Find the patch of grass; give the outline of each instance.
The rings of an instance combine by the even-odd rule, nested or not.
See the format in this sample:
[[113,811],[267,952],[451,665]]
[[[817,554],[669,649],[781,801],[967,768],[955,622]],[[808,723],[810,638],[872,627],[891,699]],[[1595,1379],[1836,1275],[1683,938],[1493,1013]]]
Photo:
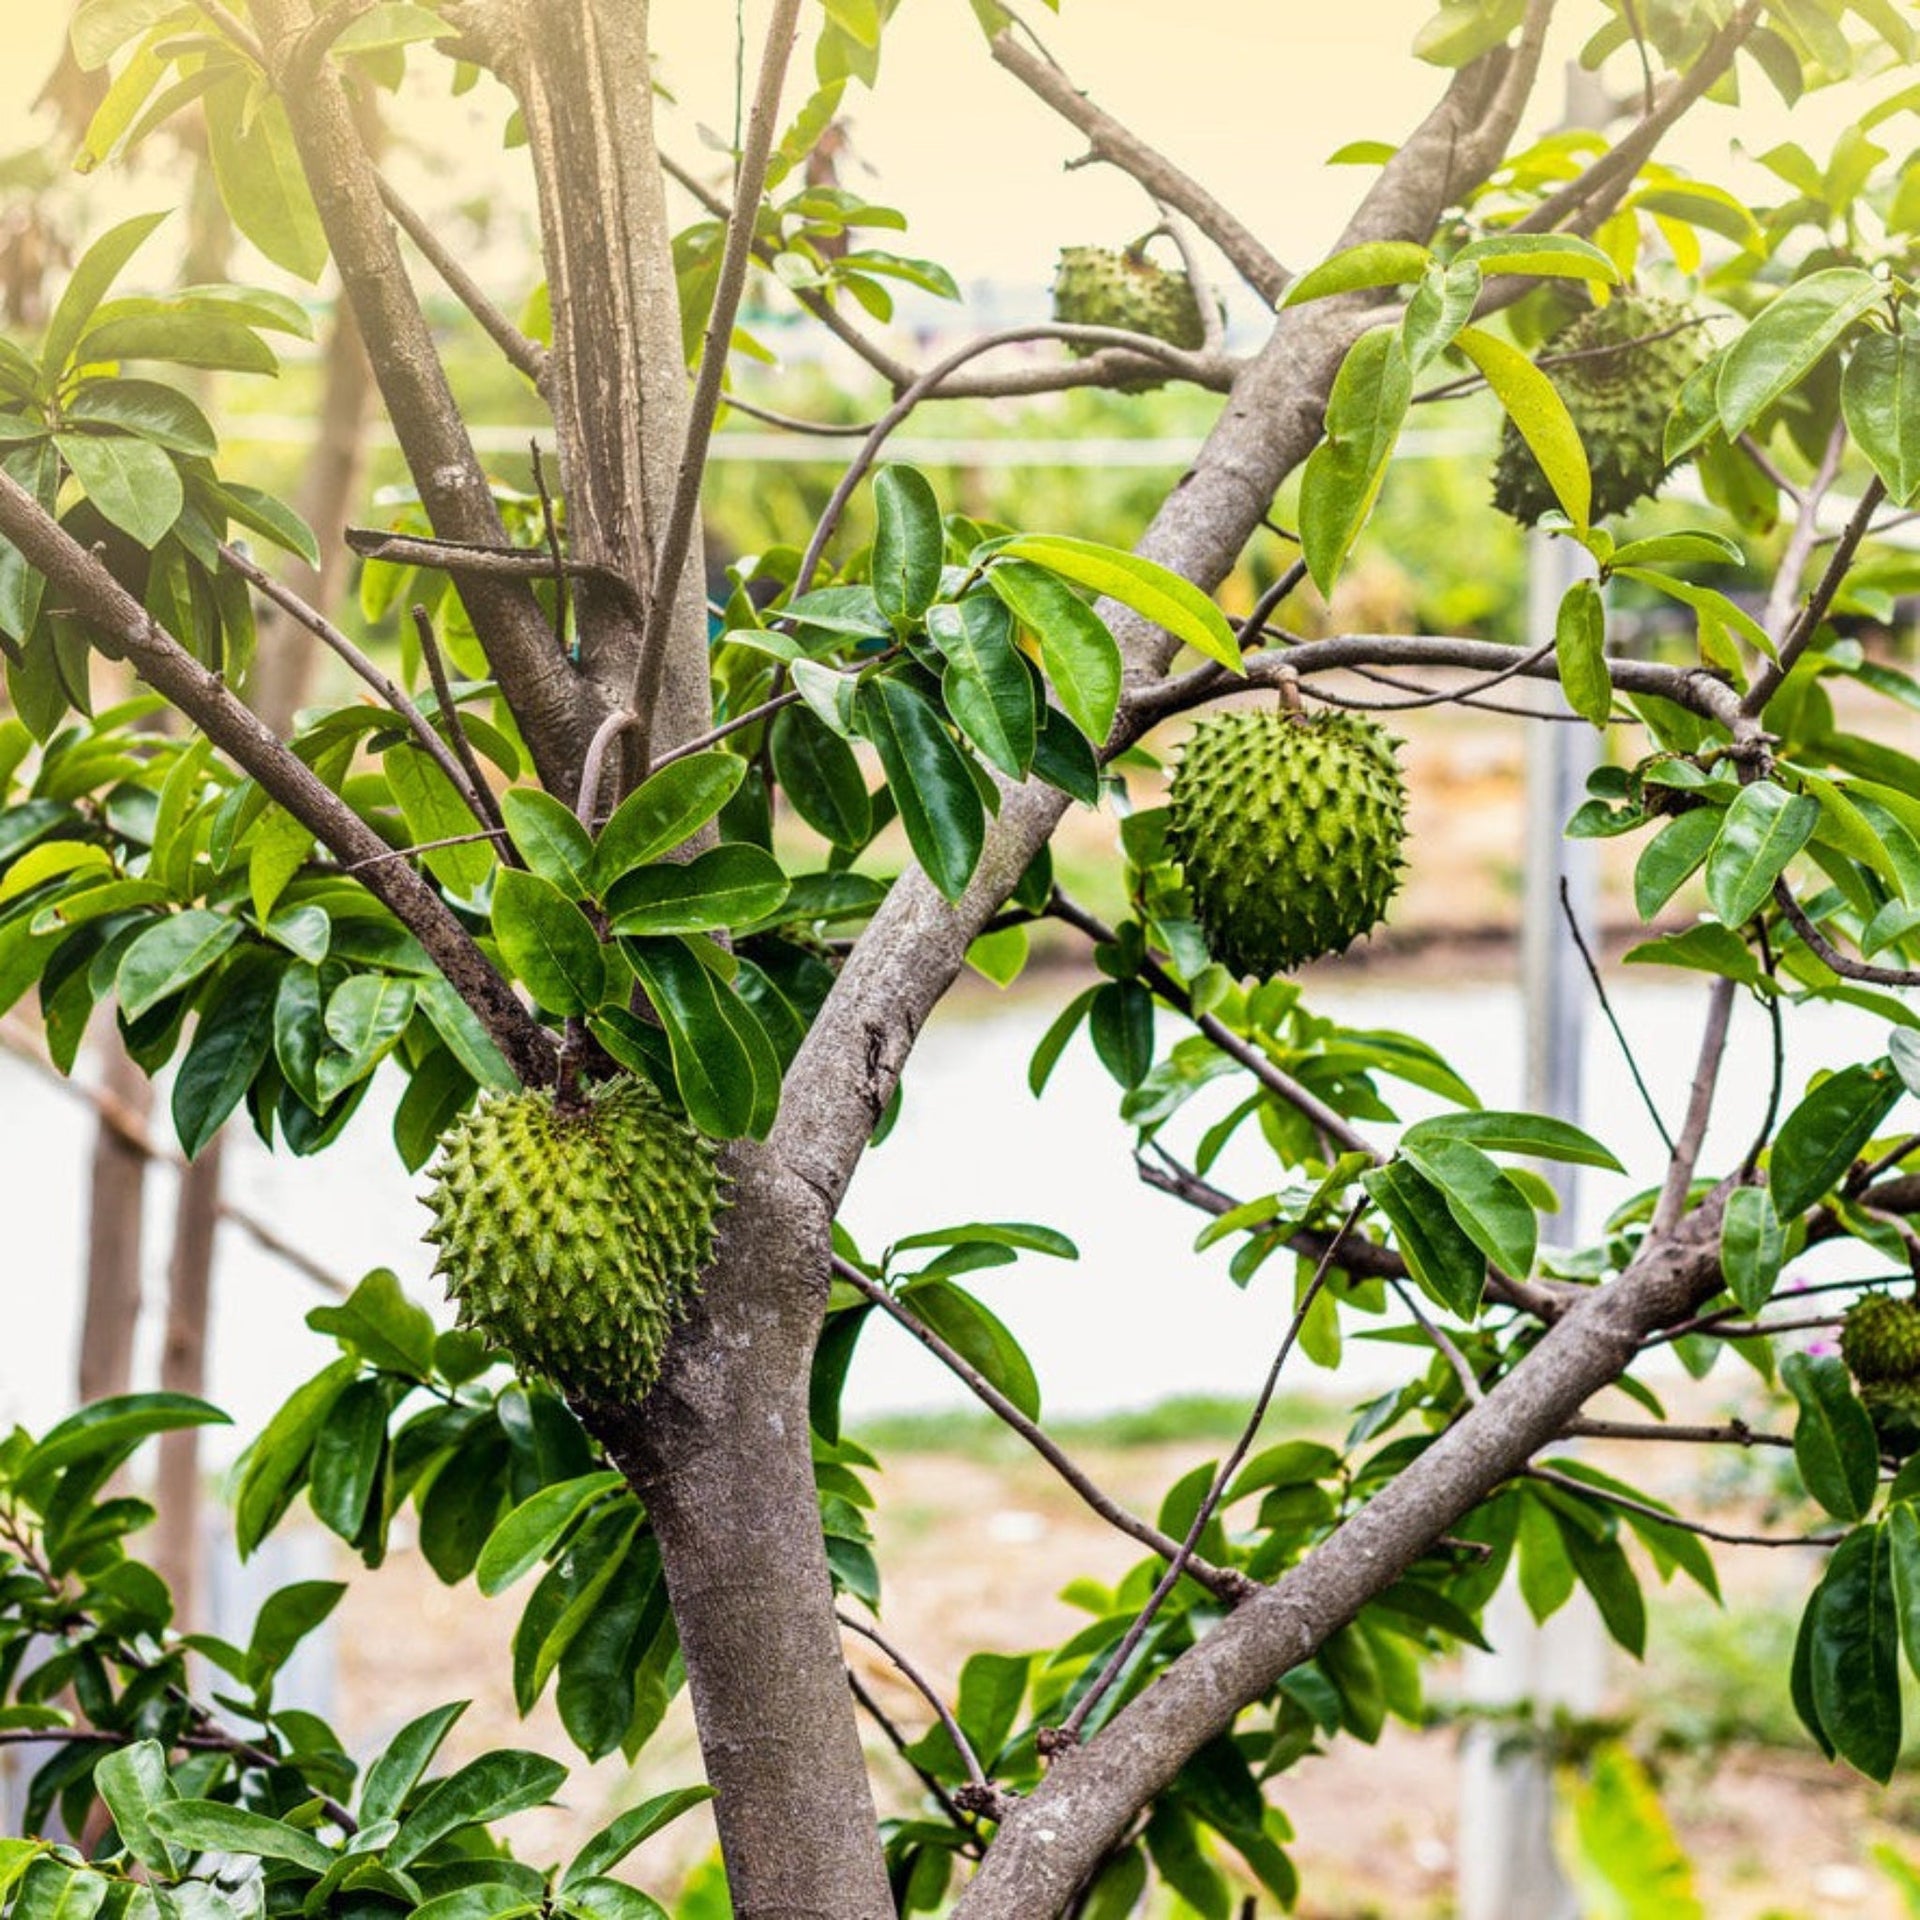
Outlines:
[[[1064,1446],[1121,1450],[1197,1442],[1230,1445],[1241,1433],[1249,1409],[1244,1401],[1225,1396],[1178,1396],[1147,1407],[1047,1421],[1047,1431]],[[1026,1443],[986,1412],[889,1413],[858,1423],[853,1437],[878,1452],[944,1453],[975,1460],[997,1461],[1025,1454]],[[1341,1408],[1308,1394],[1281,1395],[1269,1410],[1260,1432],[1263,1440],[1303,1436],[1319,1438],[1337,1436],[1345,1420]]]

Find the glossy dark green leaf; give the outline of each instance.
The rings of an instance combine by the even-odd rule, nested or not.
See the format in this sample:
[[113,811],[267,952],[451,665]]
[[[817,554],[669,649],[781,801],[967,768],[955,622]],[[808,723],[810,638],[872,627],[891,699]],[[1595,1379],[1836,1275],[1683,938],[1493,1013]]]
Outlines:
[[1725,815],[1719,807],[1705,806],[1671,817],[1643,848],[1636,863],[1633,882],[1636,911],[1643,920],[1651,919],[1706,859],[1719,834]]
[[1519,1508],[1516,1542],[1518,1583],[1522,1597],[1536,1623],[1543,1623],[1567,1603],[1578,1581],[1567,1543],[1569,1534],[1536,1489],[1529,1489]]
[[912,1282],[899,1291],[900,1303],[941,1337],[1031,1419],[1040,1418],[1040,1391],[1030,1363],[1015,1337],[977,1298],[945,1279]]
[[1769,1191],[1765,1187],[1744,1186],[1736,1188],[1728,1197],[1722,1221],[1720,1252],[1721,1267],[1729,1288],[1744,1311],[1753,1316],[1769,1301],[1778,1282],[1784,1253],[1784,1232]]
[[1871,1508],[1878,1485],[1879,1446],[1870,1416],[1854,1393],[1846,1367],[1837,1356],[1794,1353],[1781,1361],[1781,1379],[1798,1401],[1800,1410],[1794,1433],[1794,1455],[1807,1491],[1829,1512],[1848,1522],[1862,1520]]
[[360,1532],[371,1496],[378,1482],[387,1435],[388,1397],[377,1378],[355,1381],[334,1404],[316,1436],[309,1471],[309,1499],[316,1517],[340,1538],[352,1542]]
[[1524,1277],[1531,1269],[1537,1245],[1537,1220],[1531,1203],[1515,1183],[1486,1153],[1464,1140],[1440,1136],[1415,1141],[1403,1139],[1401,1151],[1406,1161],[1441,1193],[1461,1230],[1494,1263],[1514,1277]]
[[881,468],[872,481],[876,522],[871,564],[871,582],[876,603],[895,631],[904,630],[925,612],[939,590],[945,538],[937,499],[925,477],[911,466],[892,465]]
[[70,425],[84,423],[116,427],[172,451],[211,459],[218,452],[218,441],[205,415],[189,396],[159,382],[124,378],[87,379],[62,406],[63,417]]
[[171,1116],[183,1151],[191,1158],[203,1148],[237,1106],[273,1051],[275,1007],[281,969],[278,961],[260,952],[228,966],[219,983],[220,990],[200,1013],[194,1036],[175,1078],[171,1101]]
[[1769,899],[1775,882],[1817,829],[1822,815],[1818,801],[1806,795],[1791,795],[1770,780],[1757,780],[1742,788],[1726,812],[1706,862],[1706,891],[1714,912],[1726,927],[1738,928]]
[[104,1754],[95,1767],[92,1783],[111,1814],[123,1845],[134,1858],[155,1874],[170,1880],[178,1876],[179,1868],[172,1851],[150,1825],[151,1810],[179,1797],[169,1772],[165,1750],[150,1738]]
[[334,1863],[334,1851],[311,1834],[249,1809],[203,1799],[182,1799],[155,1806],[149,1814],[149,1826],[163,1839],[186,1848],[221,1852],[268,1860],[287,1860],[312,1872],[324,1874]]
[[483,1755],[433,1787],[405,1819],[386,1852],[387,1864],[403,1870],[436,1842],[464,1826],[488,1822],[546,1802],[567,1778],[567,1767],[545,1756],[522,1750],[500,1750]]
[[1604,730],[1612,710],[1612,681],[1605,654],[1605,610],[1600,591],[1591,580],[1576,581],[1563,598],[1556,618],[1555,641],[1556,665],[1567,702],[1573,711]]
[[1646,1634],[1646,1608],[1639,1580],[1625,1552],[1615,1539],[1591,1536],[1575,1524],[1561,1526],[1568,1558],[1580,1583],[1588,1590],[1612,1639],[1637,1659],[1644,1657]]
[[1902,1083],[1886,1063],[1854,1064],[1830,1075],[1804,1097],[1778,1129],[1768,1163],[1769,1185],[1775,1209],[1782,1221],[1791,1221],[1840,1181],[1901,1096]]
[[231,949],[242,930],[238,919],[203,909],[190,909],[161,920],[141,934],[124,952],[115,975],[115,990],[126,1019],[135,1021],[201,976]]
[[1096,612],[1061,577],[1032,562],[1014,559],[995,562],[987,573],[988,584],[1038,642],[1043,669],[1066,715],[1094,747],[1103,746],[1112,727],[1121,692],[1122,664],[1117,641]]
[[1761,977],[1758,961],[1739,936],[1730,929],[1714,924],[1702,924],[1679,933],[1641,944],[1629,949],[1624,958],[1626,964],[1661,964],[1721,975],[1748,985],[1756,985]]
[[959,899],[972,875],[985,839],[985,811],[971,772],[932,705],[900,681],[881,677],[862,682],[856,701],[856,722],[877,751],[913,852],[936,887],[950,901]]
[[1032,764],[1032,772],[1085,806],[1096,807],[1100,799],[1099,771],[1092,746],[1078,728],[1064,714],[1050,704],[1041,707]]
[[946,657],[941,694],[955,722],[987,760],[1013,778],[1024,777],[1032,762],[1036,737],[1037,707],[1032,673],[1014,645],[1010,612],[1002,601],[984,593],[974,593],[957,603],[943,603],[927,610],[928,634]]
[[757,846],[735,843],[712,848],[683,864],[663,861],[628,872],[609,892],[607,906],[614,934],[660,936],[750,925],[772,914],[786,898],[791,884],[776,860]]
[[359,1362],[344,1358],[334,1362],[296,1390],[278,1410],[241,1459],[234,1500],[236,1545],[243,1558],[249,1556],[282,1514],[304,1476],[314,1438],[338,1396],[359,1376]]
[[509,868],[500,871],[493,896],[494,935],[509,966],[547,1011],[558,1016],[580,1015],[597,1007],[607,992],[605,961],[598,938],[583,912],[554,884],[529,871]]
[[1858,342],[1848,360],[1841,386],[1842,405],[1848,429],[1886,487],[1890,500],[1897,506],[1908,505],[1920,490],[1920,342],[1904,332],[1896,334],[1870,334]]
[[1441,1304],[1465,1321],[1477,1313],[1486,1275],[1486,1257],[1459,1225],[1444,1195],[1407,1162],[1396,1159],[1363,1175],[1362,1184],[1394,1228],[1395,1240],[1414,1278]]
[[1326,439],[1309,457],[1302,474],[1299,515],[1303,552],[1317,587],[1329,594],[1375,501],[1412,397],[1412,375],[1397,328],[1378,328],[1362,335],[1350,350],[1335,379],[1326,411]]
[[201,1399],[173,1392],[151,1392],[116,1396],[92,1403],[54,1425],[10,1470],[19,1481],[44,1479],[78,1461],[124,1455],[138,1441],[171,1430],[213,1424],[229,1424],[229,1416]]
[[1884,1525],[1857,1527],[1832,1551],[1809,1609],[1809,1681],[1819,1726],[1838,1756],[1873,1779],[1886,1783],[1898,1761],[1901,1733],[1901,1710],[1898,1668],[1900,1633],[1894,1589],[1893,1552]]
[[418,1783],[444,1739],[469,1704],[463,1701],[436,1707],[405,1724],[368,1769],[361,1787],[359,1812],[362,1825],[374,1825],[397,1816],[406,1799]]
[[561,801],[537,788],[511,788],[498,797],[508,834],[527,867],[576,901],[588,898],[594,893],[592,837],[576,815]]
[[323,1024],[330,1045],[316,1063],[316,1083],[323,1107],[369,1073],[400,1039],[412,1017],[416,993],[415,982],[382,975],[356,974],[343,981],[327,1001]]
[[98,435],[70,432],[55,434],[55,446],[87,498],[104,519],[150,550],[178,519],[185,502],[184,488],[174,461],[165,450],[151,442],[120,434]]
[[[1002,564],[1027,561],[1127,607],[1174,638],[1237,675],[1245,673],[1239,637],[1210,597],[1186,578],[1142,556],[1085,539],[1060,535],[1020,534],[1001,548]],[[1105,737],[1087,730],[1097,742]]]
[[580,1880],[607,1874],[643,1842],[688,1811],[713,1799],[714,1790],[706,1785],[676,1789],[652,1796],[627,1810],[589,1839],[569,1865],[560,1883],[562,1894]]
[[670,763],[652,775],[621,803],[599,834],[594,849],[593,875],[597,892],[603,895],[623,874],[679,847],[719,812],[742,784],[748,763],[738,755],[711,751],[693,754]]
[[1109,981],[1094,990],[1089,1011],[1090,1030],[1096,1054],[1115,1080],[1124,1088],[1137,1087],[1146,1077],[1153,1064],[1154,1043],[1152,994],[1136,980]]
[[517,1091],[520,1082],[473,1011],[444,978],[436,976],[418,981],[416,989],[416,1006],[477,1085],[503,1091]]
[[1036,1047],[1029,1066],[1028,1081],[1030,1091],[1037,1097],[1042,1093],[1067,1044],[1089,1013],[1095,996],[1100,988],[1086,988],[1070,1002],[1055,1019]]
[[624,1482],[619,1472],[607,1469],[545,1487],[514,1508],[491,1533],[476,1565],[476,1578],[481,1591],[490,1597],[503,1591],[542,1559],[587,1507]]
[[346,1593],[345,1583],[333,1581],[303,1581],[278,1589],[261,1605],[247,1651],[249,1678],[257,1687],[283,1666],[298,1645],[327,1620]]
[[[1520,1112],[1477,1109],[1436,1115],[1412,1124],[1402,1137],[1415,1144],[1445,1139],[1462,1141],[1487,1151],[1502,1151],[1622,1172],[1626,1170],[1614,1154],[1590,1134],[1568,1122],[1550,1116]],[[1355,1038],[1374,1039],[1378,1036],[1355,1034]]]
[[309,1328],[349,1344],[373,1366],[423,1380],[432,1370],[436,1336],[433,1320],[424,1308],[406,1296],[395,1274],[387,1269],[377,1269],[366,1275],[343,1304],[312,1309],[305,1318]]
[[1811,273],[1776,296],[1721,357],[1714,400],[1722,429],[1729,439],[1736,439],[1768,408],[1799,383],[1856,322],[1885,296],[1885,287],[1873,274],[1856,267],[1833,267]]
[[859,763],[843,738],[803,705],[785,707],[772,721],[768,741],[775,779],[803,821],[835,845],[852,850],[865,846],[874,827],[871,801]]
[[667,1032],[675,1083],[694,1125],[716,1138],[739,1138],[748,1132],[756,1116],[756,1083],[753,1057],[720,1004],[721,987],[682,940],[629,941],[623,946]]

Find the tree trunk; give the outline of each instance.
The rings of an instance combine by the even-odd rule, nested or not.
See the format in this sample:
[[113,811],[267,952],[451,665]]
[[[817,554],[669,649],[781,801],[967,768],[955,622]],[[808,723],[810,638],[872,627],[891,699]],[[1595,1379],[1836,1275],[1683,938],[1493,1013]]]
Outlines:
[[[104,1117],[97,1123],[91,1164],[87,1270],[77,1379],[78,1397],[83,1404],[127,1392],[131,1388],[133,1347],[142,1298],[143,1210],[147,1154],[127,1139],[119,1127]],[[125,1114],[144,1122],[152,1102],[151,1082],[130,1058],[116,1031],[109,1027],[101,1036],[102,1092]]]

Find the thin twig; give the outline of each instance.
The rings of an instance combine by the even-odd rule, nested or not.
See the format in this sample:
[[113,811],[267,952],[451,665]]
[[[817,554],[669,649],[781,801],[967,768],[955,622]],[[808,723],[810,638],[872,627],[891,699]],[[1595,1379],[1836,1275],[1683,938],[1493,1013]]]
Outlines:
[[1470,704],[1475,696],[1516,676],[1530,673],[1555,652],[1555,642],[1547,642],[1498,671],[1455,689],[1431,690],[1403,700],[1363,702],[1317,689],[1310,690],[1310,697],[1345,707],[1365,707],[1369,710],[1391,712],[1415,710],[1449,704]]
[[1161,204],[1161,230],[1171,239],[1181,258],[1183,268],[1201,318],[1203,351],[1218,353],[1224,346],[1224,317],[1221,302],[1208,283],[1193,235],[1185,221],[1170,207]]
[[1738,436],[1737,443],[1764,477],[1799,506],[1803,499],[1803,491],[1773,461],[1765,448],[1755,435],[1748,431]]
[[1553,1485],[1567,1492],[1619,1508],[1723,1544],[1768,1547],[1832,1548],[1847,1536],[1843,1534],[1794,1536],[1774,1536],[1732,1532],[1682,1517],[1656,1505],[1627,1497],[1547,1467],[1531,1466],[1525,1470],[1524,1477]]
[[1638,1093],[1664,1148],[1671,1157],[1674,1151],[1674,1143],[1642,1074],[1634,1052],[1614,1011],[1595,958],[1588,946],[1571,903],[1568,880],[1563,876],[1559,883],[1559,895],[1563,916],[1571,937],[1585,967],[1602,1011],[1614,1035]]
[[1687,1335],[1695,1335],[1728,1341],[1768,1338],[1784,1333],[1822,1330],[1840,1325],[1845,1317],[1840,1314],[1824,1314],[1785,1318],[1773,1321],[1746,1321],[1738,1318],[1743,1309],[1728,1309],[1716,1314],[1704,1315],[1649,1336],[1642,1344],[1646,1348],[1667,1344]]
[[970,1784],[982,1793],[994,1793],[977,1756],[954,1715],[939,1694],[899,1649],[891,1643],[875,1628],[837,1611],[834,1617],[841,1627],[873,1643],[933,1709],[966,1769]]
[[444,740],[405,691],[322,614],[243,554],[223,541],[218,550],[222,562],[248,582],[259,593],[327,646],[403,720],[418,742],[439,767],[474,818],[482,825],[491,825],[484,806],[470,786],[468,776]]
[[[1179,1543],[1125,1508],[1098,1487],[1046,1431],[1023,1412],[942,1337],[904,1307],[888,1289],[836,1254],[832,1263],[834,1273],[902,1326],[959,1379],[991,1412],[1036,1451],[1089,1508],[1115,1528],[1168,1561],[1179,1552]],[[1188,1564],[1194,1578],[1230,1605],[1244,1597],[1251,1584],[1241,1574],[1202,1562]]]
[[[1770,1027],[1771,1049],[1769,1089],[1766,1107],[1741,1166],[1742,1180],[1751,1179],[1762,1151],[1777,1121],[1784,1092],[1786,1063],[1783,1009],[1779,993],[1767,993],[1760,996]],[[1763,968],[1769,978],[1773,977],[1775,962],[1771,941],[1763,920],[1757,928]]]
[[1885,485],[1876,475],[1864,490],[1848,523],[1835,543],[1826,568],[1779,645],[1777,660],[1764,663],[1741,704],[1743,713],[1753,718],[1760,715],[1812,640],[1840,588],[1858,548],[1870,529],[1873,515],[1885,497]]
[[531,471],[540,503],[546,546],[553,564],[555,588],[554,630],[556,639],[564,651],[569,646],[568,635],[571,599],[568,575],[553,500],[546,480],[542,450],[537,439],[530,442]]
[[733,389],[725,395],[724,407],[786,431],[808,436],[842,438],[857,438],[871,432],[875,423],[870,421],[843,424],[814,421],[782,412],[746,398]]
[[390,862],[412,860],[423,854],[444,848],[488,842],[499,842],[504,858],[512,854],[512,847],[505,828],[492,828],[384,849],[381,853],[344,865],[341,869],[342,873],[352,874],[378,867]]
[[1206,1496],[1197,1507],[1180,1550],[1110,1656],[1054,1736],[1055,1746],[1076,1744],[1091,1713],[1125,1670],[1156,1615],[1184,1573],[1198,1541],[1215,1516],[1235,1474],[1251,1448],[1276,1391],[1280,1374],[1335,1264],[1340,1245],[1370,1203],[1365,1197],[1354,1203],[1328,1245],[1297,1304],[1254,1405],[1232,1450],[1216,1470]]
[[585,758],[574,811],[591,834],[599,827],[598,808],[603,778],[604,763],[614,741],[630,729],[640,725],[640,716],[627,708],[608,713],[599,724],[589,744]]
[[903,1763],[910,1768],[953,1823],[972,1836],[964,1849],[975,1858],[984,1850],[974,1818],[960,1808],[937,1777],[912,1757],[909,1740],[850,1666],[846,1671],[849,1685],[856,1701],[876,1724]]
[[1798,501],[1795,521],[1775,572],[1761,623],[1777,649],[1784,646],[1793,627],[1793,605],[1800,579],[1814,549],[1822,508],[1838,474],[1841,458],[1849,441],[1845,419],[1836,419],[1828,436],[1817,470]]
[[[411,565],[449,573],[522,581],[553,579],[557,568],[554,557],[545,550],[395,532],[387,529],[348,527],[342,535],[348,547],[361,558],[398,566]],[[618,577],[597,563],[568,558],[559,567],[569,577],[616,583]]]
[[638,724],[638,762],[643,777],[650,763],[652,717],[663,684],[679,584],[697,530],[700,493],[721,398],[736,318],[746,279],[789,57],[797,35],[800,0],[775,0],[745,137],[735,175],[733,204],[702,350],[675,489],[656,555],[632,701]]
[[1827,940],[1793,895],[1783,878],[1775,882],[1773,897],[1785,917],[1808,948],[1835,973],[1842,977],[1872,984],[1900,987],[1920,986],[1920,970],[1886,967],[1850,958]]
[[[504,819],[468,735],[452,693],[450,680],[439,648],[431,615],[425,606],[417,602],[410,608],[422,656],[452,748],[468,777],[474,799],[480,803],[484,824],[504,835]],[[513,858],[510,842],[505,851]]]
[[1717,1087],[1736,985],[1730,978],[1718,977],[1710,985],[1707,1011],[1689,1103],[1677,1141],[1670,1154],[1667,1174],[1648,1229],[1650,1239],[1668,1232],[1680,1221],[1702,1147]]
[[1393,1290],[1417,1325],[1449,1366],[1469,1405],[1478,1405],[1485,1397],[1481,1383],[1458,1346],[1447,1333],[1423,1311],[1413,1288],[1404,1282],[1390,1281]]
[[1851,1197],[1856,1197],[1920,1148],[1920,1134],[1910,1134],[1874,1160],[1864,1164],[1856,1174],[1850,1175],[1844,1184],[1844,1191]]
[[547,350],[526,336],[484,292],[430,226],[398,193],[385,176],[375,170],[374,179],[383,205],[449,289],[515,369],[524,374],[537,389],[543,388],[548,359]]
[[1679,1444],[1722,1444],[1746,1447],[1770,1447],[1791,1450],[1793,1443],[1791,1436],[1756,1431],[1737,1418],[1721,1425],[1691,1425],[1617,1421],[1576,1417],[1562,1430],[1567,1437],[1627,1442],[1669,1442]]

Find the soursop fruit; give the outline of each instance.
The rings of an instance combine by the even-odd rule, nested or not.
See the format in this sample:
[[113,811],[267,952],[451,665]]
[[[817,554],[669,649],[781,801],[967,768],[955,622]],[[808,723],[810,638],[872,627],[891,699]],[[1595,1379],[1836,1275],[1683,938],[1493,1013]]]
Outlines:
[[[1567,406],[1585,448],[1592,477],[1592,517],[1596,520],[1619,512],[1656,491],[1672,468],[1664,449],[1665,424],[1684,383],[1703,358],[1703,345],[1688,309],[1674,302],[1627,294],[1587,312],[1552,336],[1542,353],[1557,362],[1547,370]],[[1493,479],[1495,505],[1522,524],[1531,525],[1559,504],[1531,451],[1509,420],[1504,426]]]
[[1405,792],[1391,735],[1363,716],[1341,713],[1300,714],[1248,709],[1211,715],[1195,725],[1170,789],[1168,840],[1181,865],[1209,951],[1234,974],[1263,978],[1344,949],[1380,922],[1399,883],[1405,827]]
[[507,1351],[521,1368],[551,1380],[572,1396],[637,1400],[657,1378],[667,1340],[684,1313],[712,1251],[714,1220],[722,1202],[715,1148],[644,1081],[623,1078],[592,1090],[579,1106],[564,1110],[544,1089],[485,1097],[444,1136],[427,1197],[435,1222],[425,1237],[439,1247],[438,1265],[461,1321]]
[[1849,1310],[1842,1324],[1840,1351],[1885,1448],[1903,1457],[1920,1450],[1920,1300],[1877,1292],[1860,1298]]
[[[1197,293],[1185,272],[1160,266],[1141,252],[1089,247],[1062,248],[1053,287],[1053,318],[1064,323],[1118,327],[1155,337],[1187,350],[1197,350],[1205,340],[1204,323]],[[1069,350],[1082,358],[1096,349],[1076,345]]]

